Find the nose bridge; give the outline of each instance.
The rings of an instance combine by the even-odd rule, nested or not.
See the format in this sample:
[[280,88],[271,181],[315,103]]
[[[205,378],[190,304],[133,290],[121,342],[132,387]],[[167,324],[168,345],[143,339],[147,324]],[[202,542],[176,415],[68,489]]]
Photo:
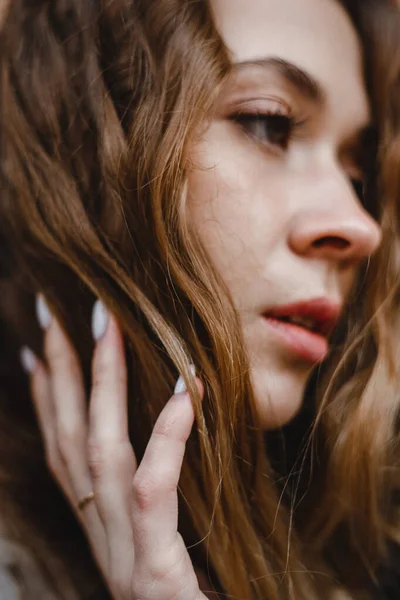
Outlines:
[[344,261],[359,261],[373,254],[379,246],[381,241],[381,229],[379,225],[361,204],[347,176],[332,160],[330,165],[325,167],[320,173],[309,182],[309,189],[303,191],[303,202],[296,203],[297,209],[291,224],[289,235],[289,244],[296,253],[329,258]]

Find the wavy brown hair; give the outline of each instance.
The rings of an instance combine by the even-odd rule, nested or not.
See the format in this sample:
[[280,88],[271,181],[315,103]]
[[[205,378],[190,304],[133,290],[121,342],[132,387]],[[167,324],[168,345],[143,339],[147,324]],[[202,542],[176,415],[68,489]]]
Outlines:
[[[400,530],[396,511],[397,427],[400,342],[400,209],[400,21],[397,10],[386,0],[344,1],[364,44],[366,80],[379,133],[379,151],[364,198],[383,230],[383,244],[356,282],[349,305],[333,340],[334,350],[311,384],[304,414],[281,434],[287,454],[298,458],[289,466],[258,425],[241,328],[229,292],[185,219],[185,184],[191,165],[188,147],[209,113],[230,67],[230,56],[215,28],[207,0],[12,0],[0,36],[1,118],[0,203],[1,263],[1,311],[5,344],[2,384],[0,457],[0,502],[11,532],[34,550],[59,598],[108,597],[79,526],[50,476],[25,377],[17,361],[18,347],[27,344],[42,358],[42,335],[34,317],[34,295],[41,290],[80,356],[89,392],[92,346],[90,315],[94,300],[99,296],[118,318],[125,338],[128,370],[130,438],[140,461],[156,418],[169,396],[178,374],[183,373],[195,402],[197,422],[189,440],[180,483],[180,528],[195,563],[206,568],[217,590],[231,597],[249,600],[308,599],[315,593],[324,598],[334,577],[356,595],[373,587],[377,565],[386,558],[389,541],[398,539]],[[206,388],[202,406],[188,367],[193,362]]]

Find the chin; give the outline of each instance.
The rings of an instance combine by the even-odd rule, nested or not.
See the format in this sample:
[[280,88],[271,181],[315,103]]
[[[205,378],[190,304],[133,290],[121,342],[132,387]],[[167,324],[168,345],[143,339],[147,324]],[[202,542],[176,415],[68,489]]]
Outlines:
[[275,429],[283,426],[290,422],[297,414],[301,408],[310,371],[305,373],[304,369],[300,370],[284,370],[281,372],[276,373],[258,368],[252,375],[252,379],[261,426],[265,429]]

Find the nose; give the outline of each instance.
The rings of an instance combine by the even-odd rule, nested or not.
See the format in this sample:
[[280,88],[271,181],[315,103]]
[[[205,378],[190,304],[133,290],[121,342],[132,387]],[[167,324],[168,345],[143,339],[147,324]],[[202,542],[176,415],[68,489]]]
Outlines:
[[[294,252],[311,257],[329,259],[343,262],[358,263],[374,253],[379,247],[382,237],[382,231],[378,224],[359,202],[349,182],[345,180],[339,185],[336,177],[335,194],[331,185],[329,195],[319,187],[318,202],[311,201],[304,205],[300,201],[298,211],[293,217],[289,230],[289,245]],[[314,196],[315,187],[312,194],[307,194],[308,199]]]

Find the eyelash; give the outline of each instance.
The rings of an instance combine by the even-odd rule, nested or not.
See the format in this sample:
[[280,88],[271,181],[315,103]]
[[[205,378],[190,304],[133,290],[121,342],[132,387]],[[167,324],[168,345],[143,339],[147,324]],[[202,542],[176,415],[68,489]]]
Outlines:
[[[287,150],[295,130],[304,124],[307,120],[296,120],[294,117],[277,112],[255,113],[238,112],[231,115],[230,119],[244,130],[248,136],[264,146],[283,151]],[[366,185],[370,169],[363,167],[364,175],[361,179],[355,178],[351,178],[351,183],[357,196],[362,203],[365,203],[366,197]],[[265,129],[265,136],[261,136],[250,129],[255,126],[259,127],[261,123]]]
[[[294,117],[277,112],[259,113],[249,113],[241,112],[230,115],[230,119],[242,128],[248,136],[262,144],[268,146],[282,150],[287,150],[295,129],[301,126],[306,121],[297,121]],[[260,135],[251,130],[255,127],[259,128],[261,123],[264,128],[265,136]]]
[[352,178],[350,180],[354,191],[360,202],[369,213],[376,219],[378,218],[377,196],[378,192],[376,186],[376,174],[374,171],[367,168],[364,172],[362,179]]

